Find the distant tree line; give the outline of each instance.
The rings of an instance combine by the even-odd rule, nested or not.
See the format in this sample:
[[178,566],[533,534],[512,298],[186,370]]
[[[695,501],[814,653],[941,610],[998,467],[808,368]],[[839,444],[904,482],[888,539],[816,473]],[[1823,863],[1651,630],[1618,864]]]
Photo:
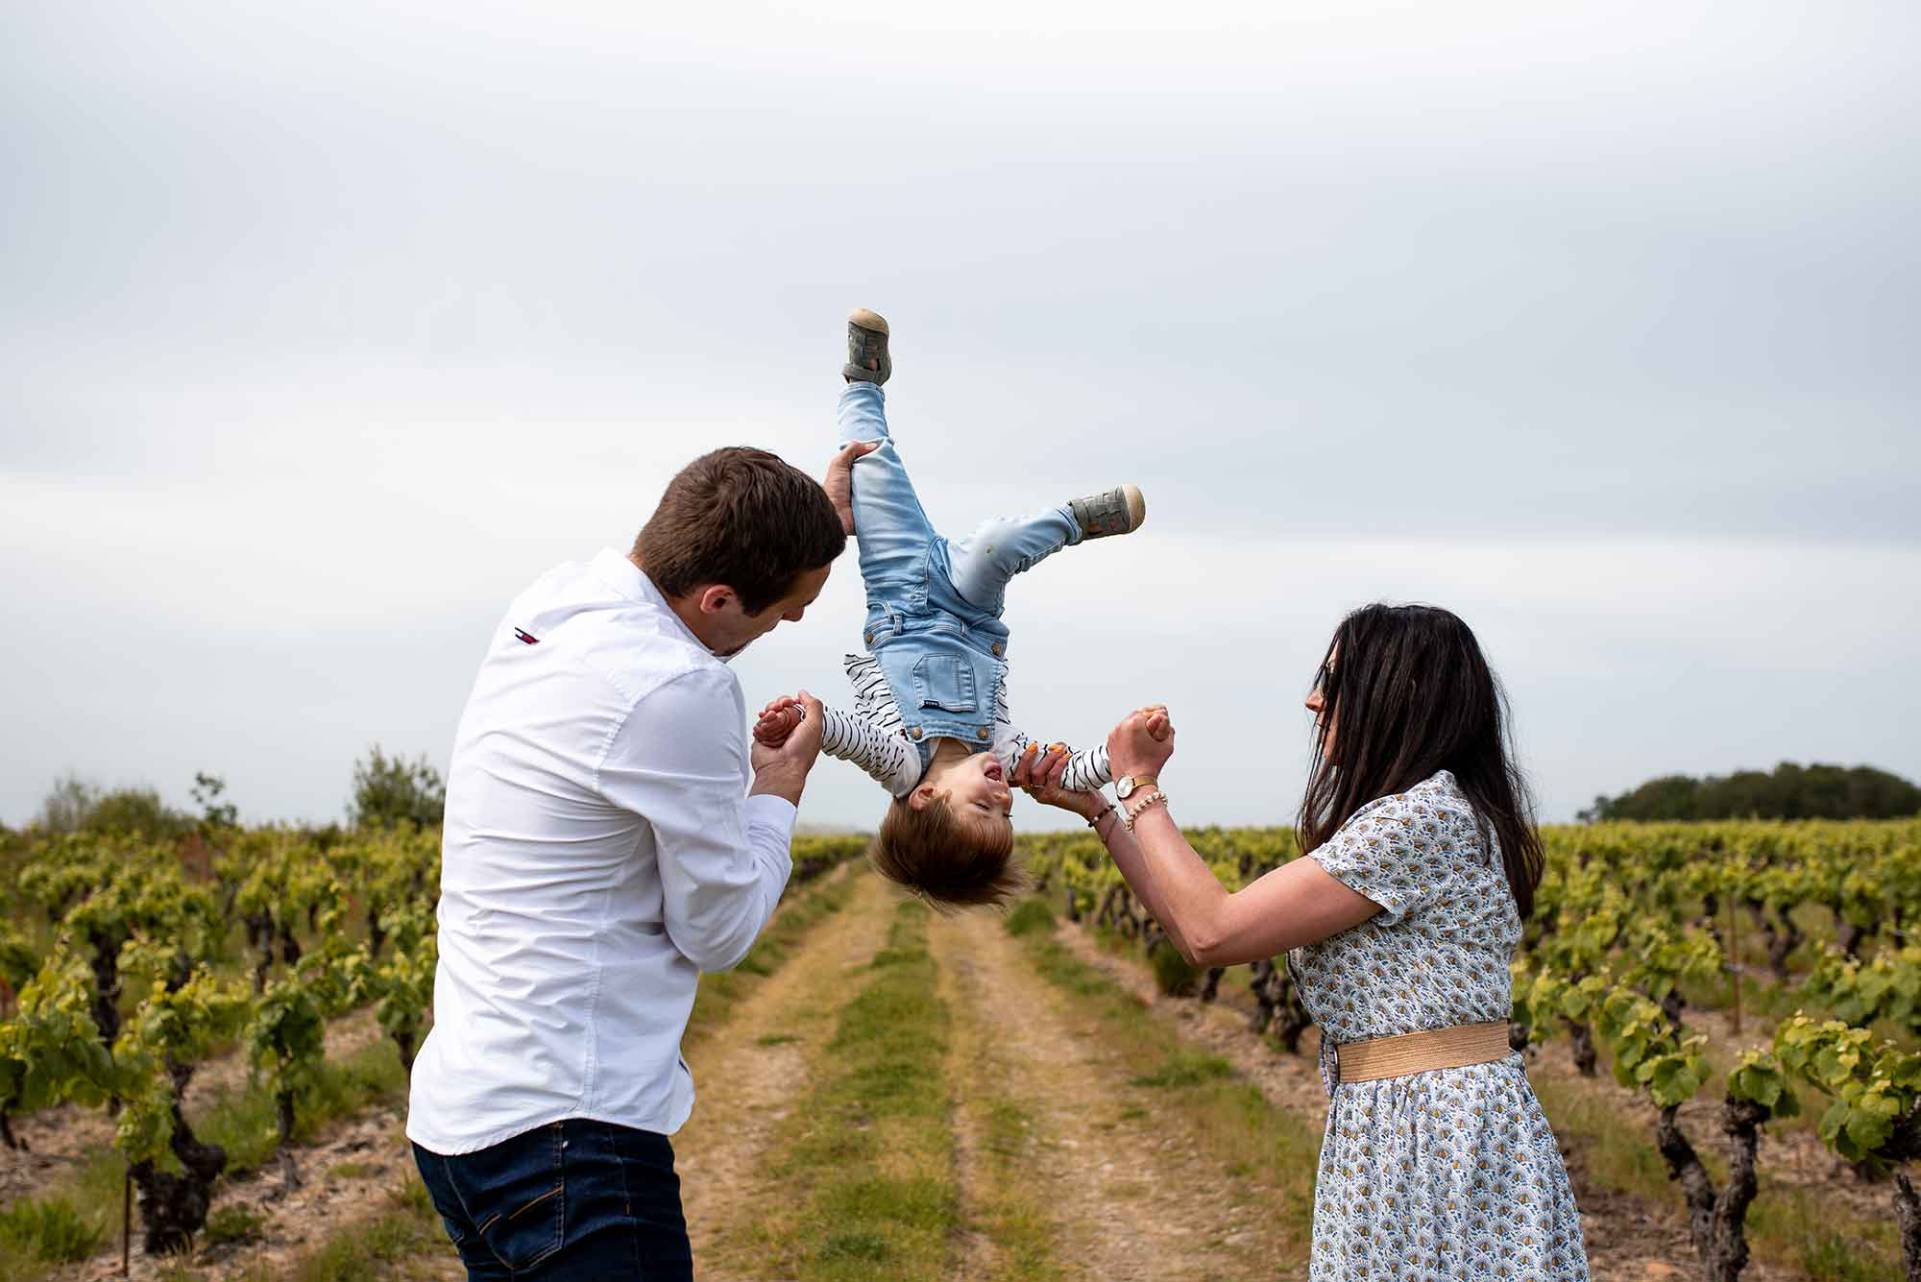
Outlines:
[[[156,841],[169,841],[237,824],[238,809],[223,797],[226,785],[220,777],[199,772],[191,793],[199,814],[170,807],[155,789],[144,787],[103,789],[72,774],[55,783],[29,827],[43,833],[121,834]],[[357,828],[433,827],[441,824],[444,808],[444,782],[423,754],[417,761],[386,755],[377,744],[354,766],[348,825]],[[5,829],[0,827],[0,854],[9,848]]]
[[1614,820],[1673,821],[1754,818],[1809,819],[1877,819],[1921,815],[1921,788],[1895,774],[1865,766],[1782,763],[1771,772],[1740,771],[1724,776],[1691,777],[1677,774],[1654,779],[1616,797],[1597,797],[1593,806],[1576,816],[1583,822]]

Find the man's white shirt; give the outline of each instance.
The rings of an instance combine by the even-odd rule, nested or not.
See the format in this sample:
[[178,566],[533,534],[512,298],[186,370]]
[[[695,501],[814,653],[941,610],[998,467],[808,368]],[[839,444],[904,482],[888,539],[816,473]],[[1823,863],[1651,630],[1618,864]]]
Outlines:
[[794,806],[775,796],[746,797],[749,774],[745,704],[736,677],[683,624],[648,578],[621,554],[607,549],[590,562],[565,564],[543,576],[513,603],[492,640],[459,725],[448,777],[433,1024],[413,1068],[407,1135],[432,1153],[474,1152],[547,1122],[582,1117],[671,1135],[692,1110],[693,1082],[679,1049],[700,972],[726,969],[741,960],[776,906],[790,872]]

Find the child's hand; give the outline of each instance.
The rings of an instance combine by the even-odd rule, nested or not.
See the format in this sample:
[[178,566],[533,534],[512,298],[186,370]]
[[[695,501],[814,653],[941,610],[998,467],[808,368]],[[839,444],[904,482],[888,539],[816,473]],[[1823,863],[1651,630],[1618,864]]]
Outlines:
[[762,710],[752,730],[755,741],[770,748],[779,748],[802,722],[804,715],[804,706],[795,696],[782,696],[772,701]]
[[1166,707],[1158,704],[1145,707],[1129,715],[1109,734],[1108,743],[1111,767],[1116,776],[1158,775],[1174,753],[1175,735]]
[[1021,788],[1033,799],[1042,804],[1068,810],[1089,819],[1105,806],[1104,799],[1096,792],[1073,792],[1062,786],[1062,777],[1069,759],[1069,752],[1065,744],[1053,744],[1042,750],[1039,744],[1030,744],[1016,765],[1010,781],[1013,786]]
[[844,533],[851,537],[856,534],[852,504],[851,472],[854,461],[879,447],[879,441],[856,441],[842,448],[829,463],[822,485],[840,518]]

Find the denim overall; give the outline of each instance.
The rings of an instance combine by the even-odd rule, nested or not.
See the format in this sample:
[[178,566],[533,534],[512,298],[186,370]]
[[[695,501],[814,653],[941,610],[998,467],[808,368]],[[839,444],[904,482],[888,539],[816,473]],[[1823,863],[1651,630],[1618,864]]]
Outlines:
[[1001,620],[1006,582],[1062,547],[1081,541],[1080,527],[1066,504],[1025,519],[992,518],[958,543],[937,534],[922,508],[886,424],[882,387],[854,381],[843,391],[838,412],[840,442],[879,441],[879,448],[856,461],[853,470],[853,502],[861,568],[869,606],[863,641],[878,661],[902,716],[905,732],[918,747],[924,772],[938,738],[952,738],[979,752],[991,749],[1010,630]]

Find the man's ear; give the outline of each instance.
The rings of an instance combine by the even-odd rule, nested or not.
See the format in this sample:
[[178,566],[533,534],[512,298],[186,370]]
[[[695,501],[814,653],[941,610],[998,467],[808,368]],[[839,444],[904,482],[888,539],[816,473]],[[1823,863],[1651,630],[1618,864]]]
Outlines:
[[922,811],[936,799],[937,791],[932,784],[924,783],[919,785],[909,794],[908,801],[909,808],[915,811]]
[[719,614],[726,613],[729,605],[737,603],[738,597],[732,588],[724,585],[713,584],[701,589],[697,598],[697,604],[700,611],[705,614]]

